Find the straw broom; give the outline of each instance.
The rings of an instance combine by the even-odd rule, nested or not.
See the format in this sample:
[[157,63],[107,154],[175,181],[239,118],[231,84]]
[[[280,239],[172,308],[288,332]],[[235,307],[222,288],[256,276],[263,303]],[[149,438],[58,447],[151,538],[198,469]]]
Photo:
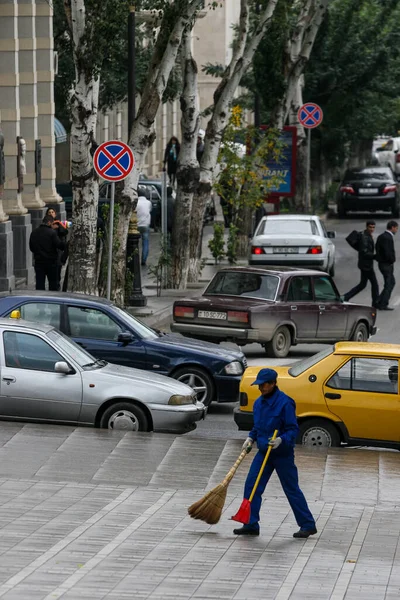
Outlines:
[[211,525],[218,523],[220,519],[226,498],[228,486],[236,471],[248,452],[247,449],[243,449],[235,463],[221,483],[211,490],[202,498],[190,506],[188,510],[190,517],[201,520]]

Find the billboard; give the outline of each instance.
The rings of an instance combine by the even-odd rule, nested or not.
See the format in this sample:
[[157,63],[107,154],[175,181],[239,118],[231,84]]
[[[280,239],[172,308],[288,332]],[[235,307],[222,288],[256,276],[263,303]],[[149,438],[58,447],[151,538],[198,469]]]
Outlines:
[[295,126],[285,126],[281,133],[280,140],[283,146],[282,150],[282,154],[279,161],[272,160],[267,162],[267,176],[277,176],[281,179],[281,183],[270,191],[269,197],[282,197],[280,196],[292,197],[295,195],[296,175],[296,163],[297,141],[297,130]]

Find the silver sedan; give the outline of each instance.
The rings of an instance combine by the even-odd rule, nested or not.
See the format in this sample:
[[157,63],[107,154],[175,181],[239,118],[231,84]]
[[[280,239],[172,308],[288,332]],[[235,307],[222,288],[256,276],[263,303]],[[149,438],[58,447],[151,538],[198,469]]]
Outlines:
[[194,392],[189,386],[170,378],[141,370],[124,367],[97,360],[79,346],[51,326],[14,319],[0,319],[0,419],[86,425],[112,429],[138,431],[167,431],[181,433],[195,429],[197,421],[205,417],[206,409],[201,402],[197,402]]

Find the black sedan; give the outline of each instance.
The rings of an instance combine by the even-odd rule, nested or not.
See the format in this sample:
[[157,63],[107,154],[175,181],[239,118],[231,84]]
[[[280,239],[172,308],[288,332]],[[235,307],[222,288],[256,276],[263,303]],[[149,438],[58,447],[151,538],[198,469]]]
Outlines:
[[0,293],[0,317],[10,316],[12,311],[19,310],[21,316],[24,320],[48,324],[59,329],[97,358],[124,366],[137,368],[172,377],[192,387],[197,392],[197,399],[208,406],[212,401],[227,402],[238,401],[240,380],[247,365],[245,357],[240,350],[223,348],[215,344],[164,333],[153,329],[135,318],[131,314],[108,301],[97,297],[69,293],[21,291],[10,294]]
[[348,211],[390,211],[395,218],[400,217],[400,187],[391,169],[387,167],[372,166],[364,168],[356,168],[347,170],[340,185],[337,195],[337,211],[339,217],[344,217]]

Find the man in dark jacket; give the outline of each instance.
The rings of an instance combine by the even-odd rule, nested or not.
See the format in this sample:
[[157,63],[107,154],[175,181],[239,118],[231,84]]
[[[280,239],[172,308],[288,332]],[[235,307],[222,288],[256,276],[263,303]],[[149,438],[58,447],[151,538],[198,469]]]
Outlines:
[[59,237],[57,232],[53,227],[54,220],[52,216],[46,214],[41,225],[31,233],[29,245],[30,249],[34,256],[34,263],[36,279],[36,290],[46,290],[45,283],[47,277],[50,291],[57,291],[58,287],[58,250],[64,250],[65,244]]
[[385,232],[378,236],[376,246],[376,258],[378,262],[379,269],[383,275],[384,281],[384,287],[378,299],[377,308],[381,310],[394,310],[389,305],[390,297],[395,285],[394,270],[394,264],[396,260],[394,241],[394,236],[398,230],[398,223],[395,221],[389,221]]
[[[245,484],[244,497],[249,498],[269,446],[273,447],[251,504],[251,515],[249,524],[233,531],[235,535],[259,535],[260,509],[264,490],[274,470],[276,471],[300,529],[292,537],[299,538],[305,538],[317,533],[315,521],[309,509],[305,498],[298,484],[298,472],[294,460],[294,448],[298,431],[294,400],[279,390],[276,383],[277,373],[272,369],[265,368],[260,370],[256,379],[252,385],[258,385],[261,395],[256,401],[253,408],[254,426],[243,445],[248,451],[256,440],[258,448],[258,452],[253,461]],[[275,440],[271,441],[275,429],[279,432]]]
[[360,235],[358,250],[358,267],[361,274],[361,278],[359,284],[346,293],[343,297],[344,301],[348,301],[357,294],[363,290],[364,290],[369,280],[371,284],[372,306],[376,307],[378,302],[379,290],[378,284],[374,269],[375,247],[373,236],[375,229],[375,222],[370,220],[366,222],[366,229]]

